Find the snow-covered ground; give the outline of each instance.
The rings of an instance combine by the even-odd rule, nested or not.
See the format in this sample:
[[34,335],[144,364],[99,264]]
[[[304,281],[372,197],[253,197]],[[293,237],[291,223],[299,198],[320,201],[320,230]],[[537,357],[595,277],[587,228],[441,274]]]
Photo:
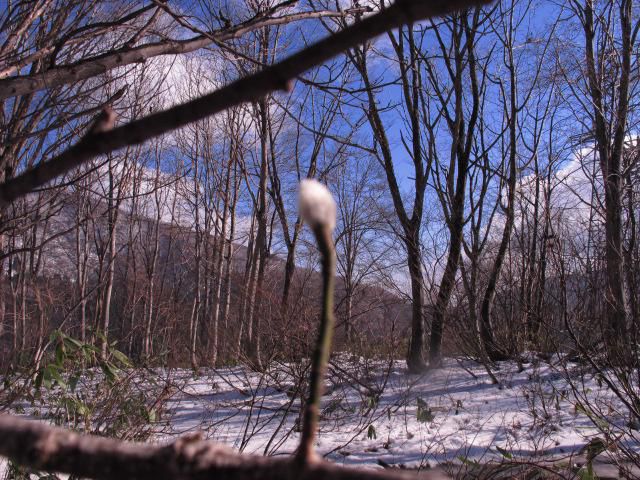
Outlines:
[[[577,452],[592,439],[603,435],[589,418],[586,412],[605,411],[609,422],[623,425],[629,420],[615,395],[595,377],[574,364],[566,368],[540,361],[527,362],[521,372],[515,363],[502,363],[496,374],[501,384],[492,384],[484,368],[476,363],[448,359],[443,368],[420,375],[408,375],[403,362],[370,362],[342,359],[334,363],[328,379],[317,449],[334,462],[352,465],[402,464],[408,467],[424,467],[449,461],[467,463],[475,460],[485,462],[507,458],[534,458],[568,456]],[[301,410],[294,366],[276,365],[265,374],[257,374],[241,368],[201,371],[198,376],[186,371],[177,372],[176,379],[181,388],[168,404],[171,431],[168,436],[198,429],[211,439],[250,453],[284,454],[294,452],[298,442],[297,421]],[[640,440],[639,431],[631,432],[637,436],[618,439],[637,451]],[[572,382],[579,392],[588,396],[590,406],[579,405],[571,387]]]
[[[629,416],[622,403],[602,380],[580,365],[538,360],[534,355],[521,368],[514,362],[502,362],[495,374],[500,383],[493,384],[484,368],[476,362],[447,358],[442,368],[419,375],[408,375],[403,361],[370,361],[341,355],[332,360],[327,378],[317,450],[331,461],[350,466],[428,468],[440,465],[446,472],[467,478],[478,478],[477,468],[488,478],[526,478],[520,472],[486,476],[486,469],[543,464],[562,469],[571,479],[578,471],[573,465],[585,465],[584,446],[601,437],[608,446],[594,464],[598,478],[640,478],[640,469],[620,452],[625,451],[640,459],[640,431],[628,428]],[[166,385],[170,396],[154,423],[155,441],[165,442],[187,432],[202,431],[205,437],[248,453],[274,455],[291,454],[298,445],[302,393],[306,391],[307,363],[271,364],[264,374],[242,367],[200,370],[197,375],[191,370],[156,370],[160,385]],[[23,401],[18,412],[31,416],[34,407]],[[6,462],[0,462],[0,478],[6,478]],[[621,466],[633,472],[623,477],[619,475]],[[457,475],[466,469],[466,476]]]

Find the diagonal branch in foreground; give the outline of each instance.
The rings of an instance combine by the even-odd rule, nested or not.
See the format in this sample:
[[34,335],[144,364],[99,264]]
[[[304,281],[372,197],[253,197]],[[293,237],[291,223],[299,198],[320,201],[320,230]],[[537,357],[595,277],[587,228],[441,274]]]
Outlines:
[[0,185],[0,207],[9,203],[44,185],[57,177],[95,157],[128,146],[140,143],[225,110],[238,104],[255,101],[276,90],[289,90],[293,80],[306,71],[336,56],[347,49],[371,39],[387,31],[405,24],[448,14],[461,9],[489,3],[493,0],[398,0],[395,4],[342,30],[255,74],[245,77],[202,97],[134,121],[105,132],[90,133],[69,149],[53,158]]
[[[19,464],[40,471],[67,473],[82,477],[102,480],[145,479],[154,480],[209,480],[219,478],[245,480],[251,479],[278,480],[301,478],[312,480],[404,480],[418,477],[414,474],[397,470],[373,470],[346,468],[323,461],[314,461],[302,466],[292,457],[265,457],[239,454],[226,447],[202,440],[194,435],[183,437],[168,445],[139,444],[101,437],[78,434],[64,429],[48,426],[40,422],[7,415],[0,415],[0,455],[5,456]],[[444,474],[435,471],[421,473],[419,479],[438,480],[447,478]]]

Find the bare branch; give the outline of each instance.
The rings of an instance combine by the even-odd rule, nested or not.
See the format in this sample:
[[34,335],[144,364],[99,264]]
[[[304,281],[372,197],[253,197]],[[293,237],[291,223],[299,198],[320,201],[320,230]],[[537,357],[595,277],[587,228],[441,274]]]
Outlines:
[[[83,435],[59,428],[51,427],[39,422],[6,415],[0,415],[0,454],[20,464],[41,471],[62,472],[90,478],[109,480],[136,479],[170,480],[187,479],[280,479],[304,478],[311,480],[318,479],[353,480],[387,480],[417,478],[412,474],[398,470],[359,470],[342,467],[321,460],[302,466],[291,457],[268,457],[241,455],[224,446],[201,440],[198,435],[185,436],[168,445],[158,445],[130,443],[102,437]],[[421,473],[420,478],[436,480],[446,478],[442,473],[435,472]]]
[[[185,40],[166,40],[142,45],[135,47],[127,47],[82,60],[68,65],[58,66],[36,74],[16,76],[10,78],[0,79],[0,100],[6,99],[87,79],[116,68],[136,63],[142,63],[151,58],[164,55],[189,53],[213,44],[217,44],[241,37],[251,31],[268,26],[287,24],[297,21],[322,17],[345,16],[344,12],[322,11],[315,12],[303,12],[272,18],[265,18],[261,15],[231,28],[226,28]],[[7,69],[0,74],[4,76],[12,70]],[[41,56],[39,51],[37,56],[33,56],[33,61]],[[50,49],[44,48],[41,52],[48,53]]]
[[227,86],[194,100],[131,122],[106,132],[90,133],[66,151],[7,182],[0,186],[0,206],[23,196],[68,171],[97,156],[128,146],[138,144],[242,103],[255,101],[276,90],[289,90],[294,79],[312,67],[319,65],[346,50],[401,25],[447,14],[463,8],[489,3],[490,0],[419,1],[399,0],[395,4],[384,10],[352,25],[255,74],[240,79]]

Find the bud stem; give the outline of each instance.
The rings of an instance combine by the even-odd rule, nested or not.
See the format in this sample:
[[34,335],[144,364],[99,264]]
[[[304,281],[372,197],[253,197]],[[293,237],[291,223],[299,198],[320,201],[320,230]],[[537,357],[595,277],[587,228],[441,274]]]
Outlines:
[[303,465],[310,461],[315,460],[314,443],[318,428],[320,408],[320,401],[322,396],[325,376],[331,348],[334,324],[333,310],[334,294],[335,250],[332,237],[332,229],[325,225],[320,224],[312,228],[316,238],[322,259],[322,279],[323,283],[321,319],[318,337],[313,354],[311,369],[309,397],[305,411],[301,439],[298,454],[299,462]]

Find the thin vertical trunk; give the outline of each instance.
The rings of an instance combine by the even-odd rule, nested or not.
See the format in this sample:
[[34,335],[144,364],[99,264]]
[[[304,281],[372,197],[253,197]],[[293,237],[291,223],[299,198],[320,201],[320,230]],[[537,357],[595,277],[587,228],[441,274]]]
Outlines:
[[151,337],[151,329],[153,321],[154,310],[155,278],[155,272],[157,259],[159,238],[158,232],[160,228],[156,222],[152,256],[149,263],[147,266],[147,281],[146,304],[144,319],[145,327],[143,347],[144,356],[148,358],[152,355],[153,345]]
[[231,172],[233,165],[233,156],[230,157],[225,178],[225,186],[223,194],[223,210],[221,231],[218,235],[218,248],[216,253],[215,278],[215,284],[213,288],[213,297],[211,305],[212,318],[210,327],[212,332],[212,339],[209,347],[212,366],[215,366],[217,360],[219,345],[218,337],[219,321],[221,310],[221,305],[220,301],[223,279],[223,261],[225,248],[229,210],[230,198],[230,188]]
[[20,352],[24,352],[26,347],[27,335],[27,300],[27,271],[26,254],[22,256],[22,261],[21,265],[22,273],[20,277]]
[[533,302],[534,289],[540,288],[535,279],[538,254],[540,202],[540,184],[541,184],[538,158],[535,154],[534,161],[535,191],[534,197],[533,226],[529,241],[528,256],[528,262],[526,274],[526,287],[523,293],[524,301],[522,302],[526,321],[525,325],[527,333],[527,339],[534,347],[537,343],[537,337],[532,333],[538,329],[537,324],[539,320],[534,311]]
[[245,270],[243,279],[242,300],[239,310],[239,317],[238,322],[239,326],[236,338],[234,350],[234,359],[239,360],[241,355],[243,342],[245,339],[245,334],[250,340],[251,336],[251,331],[244,332],[250,329],[251,325],[247,323],[247,316],[249,301],[251,297],[251,292],[253,288],[254,278],[252,273],[255,262],[255,226],[256,218],[255,211],[252,220],[249,235],[247,250],[247,258],[245,264]]
[[[351,346],[354,339],[353,332],[353,303],[354,289],[353,285],[355,261],[354,242],[354,227],[353,222],[346,221],[344,227],[348,229],[344,235],[344,255],[345,259],[344,272],[345,302],[345,338],[347,346]],[[343,221],[348,216],[344,215]]]
[[505,223],[499,247],[489,277],[487,287],[484,294],[481,307],[480,336],[484,349],[491,360],[506,360],[506,354],[496,345],[491,321],[493,303],[499,278],[507,251],[509,247],[515,216],[515,197],[517,177],[517,140],[518,116],[516,75],[511,42],[512,34],[510,29],[507,45],[508,65],[510,86],[509,105],[506,115],[509,120],[509,158],[508,162],[509,174],[507,182],[507,204],[504,212],[505,218]]
[[196,129],[196,151],[194,165],[194,195],[195,229],[195,290],[190,321],[190,361],[191,365],[194,370],[198,368],[197,349],[198,331],[201,306],[202,258],[202,233],[200,227],[200,196],[198,147],[198,132]]
[[88,199],[84,191],[79,193],[77,217],[76,218],[78,224],[76,230],[76,259],[77,263],[76,274],[76,278],[79,300],[79,308],[80,338],[83,343],[86,341],[86,315],[87,297],[86,299],[88,268],[89,248],[88,229],[85,220]]
[[545,206],[543,230],[541,238],[540,257],[536,282],[536,296],[533,317],[535,320],[532,325],[532,329],[530,334],[538,343],[540,340],[540,329],[546,290],[546,274],[549,252],[550,254],[550,243],[553,239],[551,220],[551,201],[552,187],[551,183],[552,179],[551,167],[549,167],[546,180],[544,203]]
[[109,239],[107,263],[107,275],[102,305],[103,305],[103,315],[102,326],[101,354],[102,358],[106,358],[108,346],[109,329],[110,327],[111,302],[115,269],[116,251],[118,208],[118,202],[115,202],[115,182],[111,155],[109,158],[109,170],[108,174],[109,180],[108,212],[108,222],[107,227],[109,235]]
[[154,315],[155,297],[155,286],[156,270],[160,244],[160,228],[162,205],[159,187],[159,165],[156,165],[154,197],[156,216],[152,224],[146,228],[153,228],[153,236],[151,246],[151,253],[150,258],[146,254],[146,265],[147,287],[144,316],[144,325],[143,352],[145,357],[148,358],[153,354],[153,345],[151,333]]
[[287,255],[285,264],[283,288],[281,300],[281,314],[282,318],[285,318],[288,312],[289,299],[293,277],[295,273],[295,242],[287,246]]
[[253,268],[255,276],[255,280],[249,305],[249,313],[247,321],[252,327],[253,334],[249,341],[249,357],[258,369],[261,369],[261,347],[260,343],[262,315],[255,315],[256,304],[262,294],[264,273],[267,251],[267,224],[268,220],[267,201],[267,184],[269,168],[268,155],[268,126],[267,111],[268,105],[265,99],[258,104],[258,110],[260,122],[260,137],[261,159],[257,218],[258,226],[256,238],[255,257]]
[[[220,319],[224,329],[224,332],[228,332],[228,318],[230,306],[231,292],[231,277],[232,267],[233,245],[235,230],[235,215],[237,202],[237,198],[239,186],[239,182],[237,178],[237,162],[234,165],[234,184],[233,195],[230,206],[230,214],[229,237],[226,248],[225,259],[224,283],[223,288],[224,293],[223,308]],[[229,353],[225,347],[225,353],[228,357]]]

